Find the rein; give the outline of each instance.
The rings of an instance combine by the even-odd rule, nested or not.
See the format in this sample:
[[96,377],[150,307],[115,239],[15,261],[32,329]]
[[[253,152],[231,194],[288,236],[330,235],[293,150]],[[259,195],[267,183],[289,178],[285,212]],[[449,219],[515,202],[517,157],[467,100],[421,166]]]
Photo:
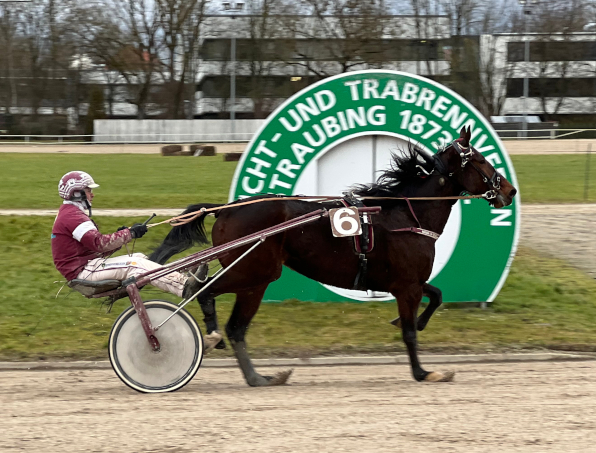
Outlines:
[[[341,200],[341,197],[333,196],[298,196],[294,197],[287,197],[265,198],[243,202],[223,205],[215,208],[203,208],[198,211],[193,212],[176,216],[160,222],[146,225],[149,228],[168,223],[172,227],[184,225],[207,213],[218,211],[226,209],[268,201],[308,200],[313,201],[317,200],[322,201],[330,201]],[[406,200],[411,210],[410,200],[415,201],[453,200],[466,199],[486,198],[487,194],[479,195],[452,196],[442,197],[357,197],[362,200]]]
[[[434,197],[356,197],[361,200],[406,200],[408,204],[410,211],[420,227],[418,228],[412,227],[407,229],[393,230],[394,231],[410,231],[437,239],[438,235],[430,231],[422,229],[418,220],[415,215],[409,200],[418,201],[453,200],[483,198],[490,200],[497,197],[497,190],[500,189],[500,176],[496,170],[492,177],[488,177],[483,170],[479,168],[472,162],[473,150],[471,146],[463,147],[458,140],[454,140],[452,145],[460,156],[462,161],[461,166],[463,169],[468,163],[481,175],[489,190],[483,194],[477,195]],[[227,204],[214,208],[202,208],[198,211],[180,215],[157,223],[147,225],[148,228],[168,223],[171,227],[180,226],[189,223],[206,213],[217,211],[228,208],[236,207],[268,201],[291,200],[330,201],[341,200],[341,197],[333,196],[297,196],[293,197],[280,197],[264,198],[237,203]],[[447,149],[446,147],[433,156],[435,167],[439,168],[439,173],[444,174],[446,170],[444,165],[438,155]],[[454,174],[449,172],[448,177]]]

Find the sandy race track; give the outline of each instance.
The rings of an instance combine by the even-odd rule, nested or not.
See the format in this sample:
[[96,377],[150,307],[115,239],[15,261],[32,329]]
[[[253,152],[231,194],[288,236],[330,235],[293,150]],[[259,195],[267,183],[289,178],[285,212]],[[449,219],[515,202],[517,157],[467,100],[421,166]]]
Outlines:
[[[558,362],[463,364],[447,367],[458,371],[454,383],[418,384],[409,379],[409,367],[392,365],[324,367],[299,367],[287,386],[255,389],[246,386],[235,368],[201,369],[195,379],[181,391],[169,394],[143,395],[130,390],[119,381],[111,370],[59,371],[6,371],[0,373],[0,452],[59,452],[295,452],[300,453],[323,452],[562,452],[593,451],[596,443],[596,361]],[[274,372],[270,367],[260,371]]]

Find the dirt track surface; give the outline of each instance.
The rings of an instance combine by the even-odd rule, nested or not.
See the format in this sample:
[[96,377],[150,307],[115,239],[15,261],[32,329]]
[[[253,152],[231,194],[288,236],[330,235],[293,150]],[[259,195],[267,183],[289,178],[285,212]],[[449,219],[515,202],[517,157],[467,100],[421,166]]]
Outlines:
[[[449,368],[457,371],[455,383],[419,384],[410,379],[408,366],[305,367],[296,369],[290,385],[270,388],[250,388],[245,385],[238,369],[202,369],[189,385],[176,393],[147,395],[137,393],[122,384],[111,370],[0,372],[0,451],[5,452],[244,452],[426,452],[589,452],[596,443],[596,361],[453,365]],[[273,368],[262,368],[262,372],[275,372]]]
[[520,244],[565,260],[596,278],[596,204],[522,205],[522,222]]

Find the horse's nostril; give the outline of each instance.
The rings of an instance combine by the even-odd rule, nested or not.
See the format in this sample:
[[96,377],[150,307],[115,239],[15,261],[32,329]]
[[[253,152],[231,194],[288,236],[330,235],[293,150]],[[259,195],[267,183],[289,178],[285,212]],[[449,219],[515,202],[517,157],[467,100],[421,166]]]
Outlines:
[[514,187],[509,193],[509,197],[512,198],[517,194],[517,191]]

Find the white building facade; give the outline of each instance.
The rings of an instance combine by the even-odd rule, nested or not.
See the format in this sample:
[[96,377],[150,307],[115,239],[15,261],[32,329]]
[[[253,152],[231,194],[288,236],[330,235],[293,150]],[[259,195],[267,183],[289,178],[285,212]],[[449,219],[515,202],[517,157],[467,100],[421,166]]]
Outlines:
[[[447,76],[451,65],[444,57],[449,54],[450,22],[447,16],[388,16],[378,19],[374,24],[366,23],[370,19],[354,17],[272,16],[265,19],[259,16],[237,16],[223,15],[210,17],[206,24],[199,65],[200,73],[197,83],[195,115],[200,118],[227,118],[230,111],[231,77],[235,72],[235,115],[240,118],[263,118],[288,97],[308,85],[326,77],[348,71],[377,68],[399,70],[427,76]],[[232,62],[231,45],[235,46],[235,71]]]
[[[501,115],[538,115],[544,120],[560,120],[566,117],[587,118],[596,113],[596,32],[547,34],[533,33],[527,35],[513,34],[483,35],[480,40],[482,68],[491,68],[492,74],[483,74],[485,82],[491,84],[495,100],[502,104]],[[528,78],[528,97],[524,98],[524,78]],[[525,40],[529,41],[529,55],[525,55]]]

